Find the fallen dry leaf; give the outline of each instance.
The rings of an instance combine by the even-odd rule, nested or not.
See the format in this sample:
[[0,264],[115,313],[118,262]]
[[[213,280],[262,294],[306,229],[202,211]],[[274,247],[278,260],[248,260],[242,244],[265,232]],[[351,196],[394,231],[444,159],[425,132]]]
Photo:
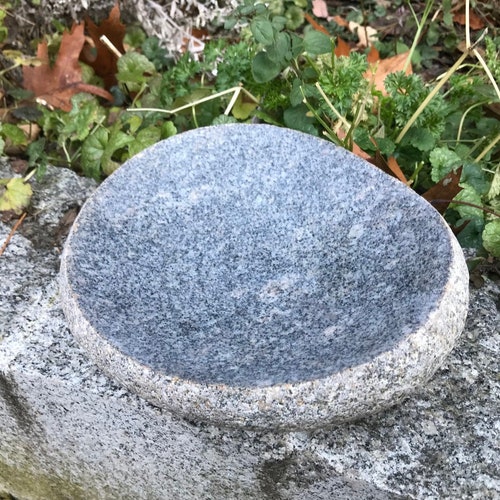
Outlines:
[[117,2],[110,12],[108,18],[97,25],[87,16],[85,23],[88,31],[94,43],[94,48],[86,44],[81,54],[80,59],[94,69],[95,73],[103,79],[106,88],[108,89],[117,84],[116,76],[118,56],[111,51],[100,39],[104,34],[108,39],[121,54],[126,53],[123,44],[126,28],[120,21],[120,10]]
[[70,32],[66,31],[63,34],[59,51],[54,65],[50,66],[47,41],[40,43],[37,49],[37,57],[42,64],[35,67],[23,67],[23,87],[33,92],[38,101],[53,107],[68,111],[72,110],[71,96],[81,92],[91,93],[112,100],[112,95],[104,89],[82,82],[82,71],[78,60],[84,41],[83,25],[75,23]]
[[329,18],[328,19],[329,21],[333,21],[332,20],[340,26],[342,27],[349,28],[349,22],[340,16],[338,15],[336,15]]
[[321,18],[328,19],[329,15],[328,12],[328,8],[326,3],[325,0],[312,0],[312,12],[316,17]]
[[210,35],[208,30],[195,28],[191,28],[191,32],[190,34],[186,32],[186,36],[183,37],[182,41],[181,52],[185,52],[187,51],[193,54],[198,54],[203,52],[205,45],[205,41],[210,40]]
[[378,50],[372,45],[367,55],[367,62],[370,64],[374,63],[380,60],[380,54]]
[[348,23],[349,30],[353,33],[357,34],[359,41],[358,46],[366,47],[371,46],[374,42],[378,41],[377,30],[372,27],[368,26],[363,26],[360,24],[352,21]]
[[[369,69],[365,74],[366,78],[371,80],[374,84],[376,89],[380,91],[386,96],[386,93],[384,85],[384,81],[387,76],[392,73],[403,70],[409,54],[409,51],[399,54],[398,54],[389,58],[383,59],[371,65]],[[410,63],[407,67],[405,72],[407,75],[412,73],[412,68]]]
[[453,199],[462,189],[459,185],[462,170],[462,166],[455,171],[452,171],[422,195],[422,197],[428,201],[439,213],[443,214],[446,210]]
[[408,181],[406,177],[402,171],[395,157],[391,156],[387,159],[387,164],[392,173],[402,182],[408,185]]
[[351,52],[351,48],[347,42],[345,42],[342,38],[338,37],[337,36],[334,53],[336,57],[345,56],[349,56],[350,52]]
[[[352,144],[352,152],[358,156],[368,161],[386,173],[398,179],[402,182],[408,185],[409,184],[396,159],[392,156],[386,161],[381,153],[377,150],[374,157],[363,150],[353,141]],[[337,132],[338,138],[343,141],[347,135],[341,127]],[[376,141],[372,136],[370,139],[374,146],[378,148]]]
[[[472,30],[477,30],[485,28],[485,23],[483,21],[475,11],[470,10],[469,15],[469,25]],[[453,17],[453,21],[463,26],[465,26],[466,23],[465,10],[462,10],[455,13]]]
[[[409,184],[407,180],[396,161],[395,158],[391,157],[386,161],[382,154],[377,150],[374,157],[367,160],[374,165],[387,174],[391,176],[396,178],[408,186]],[[375,139],[371,138],[372,142],[376,145]]]

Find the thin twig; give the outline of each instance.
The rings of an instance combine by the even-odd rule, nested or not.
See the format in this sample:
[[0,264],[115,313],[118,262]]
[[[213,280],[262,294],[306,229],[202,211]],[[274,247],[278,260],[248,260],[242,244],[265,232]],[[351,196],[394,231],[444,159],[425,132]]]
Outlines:
[[315,85],[318,90],[328,106],[342,123],[346,129],[346,133],[348,132],[351,127],[351,125],[336,109],[333,104],[326,95],[319,83],[320,82],[316,82]]
[[455,63],[445,74],[423,101],[408,121],[395,140],[396,144],[399,144],[414,123],[428,104],[435,96],[439,91],[465,60],[468,57],[472,54],[475,47],[483,38],[487,32],[485,29],[476,42],[471,47],[467,48],[457,61]]
[[441,199],[433,199],[428,202],[431,204],[451,203],[456,204],[463,205],[478,209],[489,214],[500,218],[500,214],[492,210],[482,206],[472,203],[459,200]]
[[158,108],[127,108],[127,111],[132,112],[156,112],[168,114],[175,114],[181,111],[192,108],[196,107],[198,105],[215,99],[231,93],[238,95],[241,91],[256,103],[260,102],[253,95],[241,86],[237,86],[232,88],[210,95],[174,109],[170,110]]
[[495,145],[500,141],[500,132],[477,157],[475,161],[477,162],[481,161],[488,152],[492,150]]
[[108,49],[112,52],[119,58],[121,58],[123,54],[121,53],[109,39],[106,35],[101,35],[100,40],[103,44],[107,46]]
[[27,214],[28,213],[24,212],[15,224],[11,230],[9,234],[5,240],[1,248],[0,249],[0,256],[4,253],[10,241],[17,230],[27,215]]

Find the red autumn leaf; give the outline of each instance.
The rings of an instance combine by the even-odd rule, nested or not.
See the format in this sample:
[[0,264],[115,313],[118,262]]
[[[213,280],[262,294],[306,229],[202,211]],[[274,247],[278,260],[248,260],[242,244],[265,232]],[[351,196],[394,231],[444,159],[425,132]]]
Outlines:
[[[405,176],[395,158],[391,156],[386,161],[382,154],[377,149],[374,159],[369,161],[376,166],[389,175],[395,177],[403,183],[408,185],[408,182]],[[371,138],[372,142],[376,145],[375,139]]]
[[67,111],[72,109],[71,97],[78,93],[85,92],[101,96],[109,100],[113,100],[112,95],[102,88],[87,84],[82,81],[82,71],[78,61],[79,56],[84,43],[84,36],[83,25],[74,24],[70,32],[66,31],[63,34],[59,51],[54,66],[50,65],[47,42],[39,43],[37,50],[37,57],[43,64],[33,67],[23,66],[23,88],[32,91],[39,100],[44,101],[47,105]]
[[397,161],[393,156],[392,156],[388,158],[387,163],[389,168],[394,175],[402,182],[406,184],[408,184],[408,182]]
[[367,61],[370,65],[371,64],[375,63],[380,60],[380,54],[378,50],[376,49],[374,45],[371,45],[369,51],[367,55]]
[[349,27],[349,22],[340,16],[338,15],[336,15],[328,19],[329,21],[332,20],[336,22],[339,26],[347,28]]
[[459,185],[462,170],[462,166],[455,171],[453,171],[448,174],[436,184],[423,194],[421,196],[431,204],[442,214],[444,213],[453,199],[462,189]]
[[117,2],[112,9],[107,19],[97,25],[88,16],[86,19],[86,27],[94,43],[94,48],[86,46],[83,51],[80,58],[83,62],[91,66],[97,75],[102,77],[106,88],[108,89],[117,84],[116,76],[118,56],[107,46],[100,40],[104,34],[108,39],[122,55],[125,51],[123,44],[126,29],[125,25],[120,22],[120,10]]
[[351,52],[351,48],[348,43],[343,40],[342,38],[338,37],[337,36],[335,48],[334,52],[336,57],[345,56],[349,56],[350,52]]

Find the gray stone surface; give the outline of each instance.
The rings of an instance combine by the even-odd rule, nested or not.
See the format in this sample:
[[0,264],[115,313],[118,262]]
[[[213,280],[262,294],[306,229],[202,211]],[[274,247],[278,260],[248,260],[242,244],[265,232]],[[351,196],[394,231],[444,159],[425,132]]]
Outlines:
[[66,245],[61,267],[62,303],[72,332],[87,352],[106,373],[147,400],[190,419],[251,428],[312,428],[361,417],[395,404],[411,390],[427,381],[450,351],[464,326],[468,297],[468,274],[463,254],[449,228],[434,209],[410,189],[359,158],[323,140],[291,130],[264,125],[226,125],[187,132],[156,145],[129,161],[101,186],[82,209]]
[[[91,190],[87,181],[64,169],[54,169],[44,185],[46,218],[36,218],[40,204],[36,200],[28,234],[17,233],[0,261],[0,309],[0,494],[9,492],[20,499],[49,500],[127,499],[142,500],[216,500],[354,499],[463,499],[492,500],[500,497],[500,424],[498,410],[500,403],[500,381],[498,374],[500,327],[497,306],[500,288],[487,279],[484,288],[472,290],[467,326],[458,344],[432,379],[404,403],[371,417],[325,431],[271,434],[194,425],[157,408],[116,385],[89,361],[66,327],[55,277],[59,261],[57,246],[49,246],[50,239],[32,238],[36,234],[51,235],[68,208],[67,187],[80,197]],[[19,289],[4,292],[4,283],[20,283]],[[0,242],[11,228],[0,223]]]

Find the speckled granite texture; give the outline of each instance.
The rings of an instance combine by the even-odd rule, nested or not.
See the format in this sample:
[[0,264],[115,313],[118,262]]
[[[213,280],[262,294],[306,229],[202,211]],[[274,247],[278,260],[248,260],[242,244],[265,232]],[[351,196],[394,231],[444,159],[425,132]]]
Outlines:
[[101,186],[82,209],[66,245],[61,268],[62,303],[71,330],[92,359],[113,378],[151,402],[190,419],[251,428],[311,429],[373,413],[394,404],[433,374],[454,345],[464,325],[468,298],[468,274],[461,249],[438,213],[415,193],[364,161],[326,141],[294,131],[263,125],[231,125],[194,130],[158,144],[129,161]]
[[[356,422],[314,432],[269,433],[219,428],[186,422],[116,385],[93,365],[68,330],[61,308],[56,277],[60,254],[52,236],[71,204],[89,194],[92,184],[67,170],[51,168],[42,184],[32,181],[35,194],[33,213],[14,236],[0,262],[2,292],[0,298],[0,496],[11,494],[22,500],[262,500],[415,500],[497,500],[500,496],[500,440],[498,363],[500,342],[499,287],[487,279],[484,288],[471,291],[470,309],[464,334],[435,376],[402,404]],[[0,222],[0,241],[4,240],[10,228]],[[0,160],[0,176],[12,175],[3,169]]]

